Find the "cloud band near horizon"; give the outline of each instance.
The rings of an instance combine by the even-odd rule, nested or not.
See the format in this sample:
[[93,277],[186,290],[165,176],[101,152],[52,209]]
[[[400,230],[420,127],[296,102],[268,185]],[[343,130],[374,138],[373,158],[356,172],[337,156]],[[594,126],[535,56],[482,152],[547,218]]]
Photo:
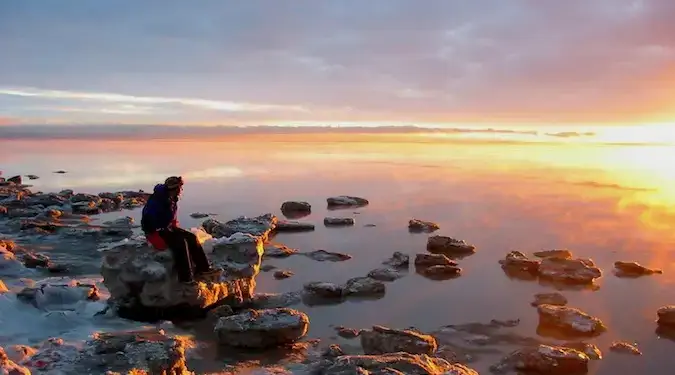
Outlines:
[[608,123],[674,121],[675,62],[675,1],[667,0],[523,0],[427,1],[401,0],[341,1],[301,0],[285,3],[250,0],[245,2],[205,0],[198,6],[175,0],[120,1],[116,2],[7,0],[0,3],[0,117],[16,122],[159,123],[236,123],[314,121],[383,121],[467,123],[471,122]]

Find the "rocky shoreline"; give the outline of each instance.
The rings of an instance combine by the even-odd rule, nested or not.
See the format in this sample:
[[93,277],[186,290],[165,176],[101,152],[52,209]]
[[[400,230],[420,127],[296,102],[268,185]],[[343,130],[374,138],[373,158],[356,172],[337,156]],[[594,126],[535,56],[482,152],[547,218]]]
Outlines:
[[[433,280],[448,280],[462,276],[461,260],[477,252],[476,246],[453,237],[430,234],[442,229],[433,222],[411,218],[408,231],[427,235],[426,249],[411,254],[395,252],[378,267],[360,277],[350,278],[339,284],[320,280],[304,284],[301,290],[275,294],[256,293],[256,280],[265,259],[303,256],[318,262],[347,262],[353,256],[321,249],[304,253],[273,241],[275,233],[314,231],[314,225],[297,220],[312,212],[311,204],[303,201],[282,202],[280,210],[290,221],[271,214],[220,221],[200,212],[191,216],[204,220],[197,232],[211,250],[210,259],[223,273],[193,286],[180,285],[174,274],[171,253],[153,251],[142,237],[134,236],[135,223],[127,216],[98,225],[90,223],[90,216],[142,207],[150,194],[140,191],[105,192],[95,195],[64,190],[58,193],[33,192],[20,178],[0,179],[0,291],[42,311],[59,311],[101,299],[98,286],[77,281],[77,270],[69,264],[55,262],[35,247],[32,238],[54,243],[75,240],[92,248],[100,258],[102,282],[110,295],[102,315],[146,322],[197,320],[211,325],[214,338],[222,345],[241,351],[283,350],[298,353],[263,374],[301,373],[314,374],[444,374],[467,375],[479,374],[470,365],[482,359],[482,353],[501,353],[503,358],[489,369],[494,373],[531,372],[541,374],[587,373],[590,361],[603,359],[601,351],[590,340],[610,330],[600,319],[568,305],[566,297],[558,292],[535,295],[533,305],[539,317],[537,336],[556,339],[574,337],[576,341],[562,343],[514,333],[518,320],[446,326],[430,333],[411,328],[376,326],[366,329],[338,328],[340,337],[360,340],[359,350],[353,354],[334,344],[326,346],[307,337],[311,317],[298,307],[340,303],[352,298],[382,299],[391,283],[408,275],[412,257],[415,273]],[[78,347],[53,337],[36,346],[17,345],[0,348],[0,369],[9,374],[54,373],[123,374],[189,374],[190,350],[194,344],[187,337],[172,337],[161,330],[149,329],[140,331],[101,332]],[[569,250],[551,250],[531,254],[511,250],[499,263],[507,276],[523,280],[539,280],[572,287],[593,287],[603,273],[589,258],[575,258]],[[662,273],[634,262],[616,261],[615,277],[637,277]],[[369,200],[352,196],[327,197],[326,206],[332,211],[369,206]],[[675,332],[675,306],[664,306],[654,314],[661,332]],[[324,226],[346,231],[356,223],[354,217],[325,217]],[[41,279],[14,293],[1,279],[27,277]],[[635,355],[643,353],[633,344],[616,341],[608,350]],[[278,280],[293,276],[292,271],[280,270]],[[224,374],[237,372],[236,365],[224,369]]]

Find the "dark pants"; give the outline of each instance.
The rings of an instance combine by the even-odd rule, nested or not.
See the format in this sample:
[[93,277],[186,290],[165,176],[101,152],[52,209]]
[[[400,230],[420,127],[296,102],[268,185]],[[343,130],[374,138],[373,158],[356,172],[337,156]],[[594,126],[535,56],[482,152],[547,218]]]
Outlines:
[[169,231],[160,231],[159,234],[166,243],[173,255],[174,259],[175,269],[181,282],[188,282],[192,281],[195,274],[199,274],[208,271],[210,267],[208,260],[203,249],[196,236],[192,233],[186,230],[180,228],[176,228]]

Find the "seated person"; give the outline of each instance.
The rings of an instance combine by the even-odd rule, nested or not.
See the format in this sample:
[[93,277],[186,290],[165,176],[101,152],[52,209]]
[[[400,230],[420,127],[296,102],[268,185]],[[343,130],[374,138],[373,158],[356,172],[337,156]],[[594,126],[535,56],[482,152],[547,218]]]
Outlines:
[[195,277],[200,278],[213,276],[218,270],[212,270],[204,251],[195,234],[178,227],[177,212],[177,203],[181,195],[183,187],[182,177],[173,176],[166,179],[165,184],[157,184],[142,211],[141,226],[149,243],[156,249],[162,251],[168,248],[172,253],[179,281],[185,283],[194,283]]

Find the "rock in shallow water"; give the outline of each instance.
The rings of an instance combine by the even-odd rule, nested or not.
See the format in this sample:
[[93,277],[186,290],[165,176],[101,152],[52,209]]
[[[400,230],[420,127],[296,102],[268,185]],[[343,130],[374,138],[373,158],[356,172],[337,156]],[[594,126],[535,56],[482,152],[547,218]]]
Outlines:
[[562,306],[566,305],[568,301],[566,297],[559,293],[555,292],[551,293],[539,293],[534,296],[535,300],[530,304],[533,306],[537,306],[545,304],[551,305]]
[[452,364],[445,360],[440,358],[423,355],[416,355],[403,352],[380,355],[351,355],[339,356],[333,361],[329,362],[317,372],[323,375],[340,375],[371,374],[383,375],[387,374],[424,375],[479,375],[477,371],[460,364]]
[[345,218],[331,217],[328,217],[324,218],[324,225],[327,226],[352,226],[355,224],[355,220],[352,218]]
[[192,285],[186,285],[179,282],[173,268],[173,258],[170,251],[158,252],[142,242],[129,241],[103,251],[101,270],[104,285],[108,288],[112,299],[131,319],[146,320],[145,316],[163,313],[170,315],[193,309],[200,311],[210,306],[224,301],[233,303],[251,297],[255,284],[254,278],[224,276],[221,280],[202,281]]
[[662,270],[648,268],[636,262],[628,262],[618,261],[614,263],[616,271],[616,277],[636,277],[648,275],[659,274],[663,274]]
[[244,233],[236,233],[229,237],[224,237],[218,238],[213,241],[213,254],[216,262],[231,274],[240,277],[255,277],[259,272],[264,250],[262,237]]
[[221,344],[229,346],[252,348],[265,348],[289,344],[297,341],[306,335],[309,325],[309,319],[307,315],[297,310],[286,308],[277,308],[279,309],[249,310],[240,314],[220,318],[214,329]]
[[409,255],[405,254],[402,253],[397,251],[393,253],[392,257],[383,262],[383,264],[396,268],[408,268],[410,259]]
[[307,202],[301,201],[287,201],[282,203],[280,209],[282,213],[291,213],[300,212],[307,213],[311,212],[311,204]]
[[570,259],[574,256],[573,255],[571,251],[566,249],[556,249],[552,250],[546,250],[542,251],[534,252],[534,256],[541,258],[553,258],[566,259]]
[[25,288],[16,296],[20,299],[35,306],[37,308],[44,311],[67,310],[73,309],[74,305],[86,301],[98,301],[100,298],[99,290],[95,285],[87,284],[83,284],[78,281],[67,278],[49,278],[44,280],[37,282],[34,287]]
[[323,250],[319,249],[321,250],[316,250],[311,252],[305,253],[301,253],[304,255],[316,261],[330,261],[334,262],[341,261],[345,261],[351,259],[352,257],[351,255]]
[[288,247],[282,244],[272,243],[265,243],[263,246],[264,252],[263,257],[280,258],[285,258],[298,253],[298,250]]
[[525,254],[519,251],[511,251],[506,255],[505,259],[499,261],[503,269],[506,269],[510,271],[522,271],[529,272],[534,274],[538,273],[540,265],[540,261],[538,260],[528,258]]
[[657,310],[657,316],[658,318],[657,323],[661,325],[671,326],[675,327],[675,305],[668,305],[662,307]]
[[408,227],[409,231],[414,232],[421,232],[430,233],[440,229],[439,225],[433,222],[420,220],[412,218],[414,219],[409,220]]
[[217,238],[224,237],[229,237],[237,233],[243,233],[261,237],[264,242],[268,240],[270,232],[275,229],[278,221],[277,217],[269,213],[255,217],[250,217],[242,216],[233,220],[228,221],[224,223],[214,219],[208,219],[202,223],[204,230],[208,233]]
[[544,345],[539,345],[538,347],[521,349],[504,358],[501,362],[495,365],[491,366],[490,371],[497,373],[503,373],[515,370],[525,371],[540,374],[562,375],[581,374],[585,374],[588,370],[588,366],[589,358],[585,354],[574,349],[568,348]]
[[592,284],[598,278],[602,277],[602,271],[596,267],[592,260],[588,259],[573,259],[551,258],[546,258],[542,260],[539,269],[539,276],[550,280],[569,283],[582,284]]
[[327,204],[329,208],[346,207],[356,207],[365,206],[369,204],[368,200],[364,198],[353,196],[348,196],[342,195],[344,196],[336,196],[327,198]]
[[613,342],[610,347],[610,351],[616,352],[617,353],[634,355],[638,356],[642,355],[642,353],[635,345],[627,343],[628,342]]
[[475,253],[475,246],[469,244],[463,240],[459,240],[451,237],[436,235],[428,238],[427,245],[427,250],[432,253],[439,253],[449,255],[466,255]]
[[394,281],[404,276],[403,274],[395,269],[389,268],[378,268],[369,272],[367,276],[375,280],[382,281]]
[[365,354],[384,354],[389,353],[404,352],[412,354],[423,354],[432,355],[438,348],[436,341],[432,336],[423,334],[412,330],[398,330],[380,326],[373,326],[371,330],[362,330],[360,333],[361,344]]
[[579,309],[563,306],[557,306],[544,304],[537,307],[541,325],[550,327],[571,334],[594,336],[606,331],[606,328],[600,319],[589,315]]
[[315,230],[314,224],[296,221],[284,220],[279,220],[276,226],[275,231],[280,233],[285,232],[306,232]]
[[32,375],[29,369],[23,366],[19,365],[10,359],[7,355],[3,347],[0,347],[0,373],[10,375]]

